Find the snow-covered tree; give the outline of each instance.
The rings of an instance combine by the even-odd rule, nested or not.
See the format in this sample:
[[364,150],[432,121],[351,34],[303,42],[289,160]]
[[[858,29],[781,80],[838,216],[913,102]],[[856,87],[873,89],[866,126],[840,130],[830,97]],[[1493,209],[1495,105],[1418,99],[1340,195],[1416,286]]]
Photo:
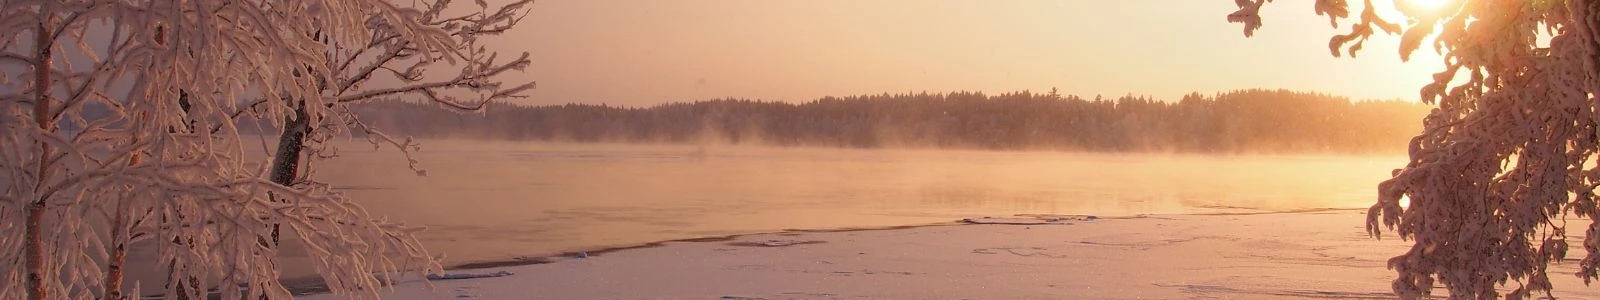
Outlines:
[[[315,270],[335,293],[356,297],[376,297],[375,291],[398,275],[437,271],[439,264],[412,235],[416,229],[378,219],[299,168],[288,169],[289,179],[275,182],[274,165],[300,165],[333,154],[327,141],[354,128],[374,141],[408,151],[417,148],[409,139],[394,140],[363,124],[349,107],[375,98],[412,96],[450,107],[473,111],[489,100],[521,96],[532,84],[502,86],[505,76],[529,66],[528,56],[502,57],[482,46],[478,38],[501,33],[517,23],[531,1],[453,6],[448,1],[330,0],[0,0],[0,201],[0,299],[123,299],[125,286],[123,271],[129,247],[155,247],[162,265],[173,270],[163,293],[169,298],[203,298],[207,288],[254,299],[290,297],[279,280],[278,248],[273,242],[280,227],[316,261]],[[248,132],[290,135],[296,151],[286,159],[262,154],[271,142]]]
[[[1446,68],[1421,89],[1421,100],[1438,106],[1423,120],[1424,130],[1410,142],[1410,162],[1379,185],[1380,199],[1370,210],[1366,227],[1376,237],[1387,227],[1415,243],[1409,251],[1388,261],[1398,275],[1392,286],[1398,296],[1409,299],[1427,297],[1435,282],[1441,282],[1455,298],[1497,298],[1503,290],[1508,298],[1519,299],[1551,291],[1547,265],[1562,260],[1567,252],[1567,218],[1589,218],[1582,244],[1589,254],[1581,260],[1578,275],[1589,283],[1600,270],[1600,213],[1594,190],[1600,183],[1600,166],[1592,165],[1600,146],[1600,71],[1600,0],[1446,0],[1436,8],[1420,6],[1417,1],[1379,2],[1385,5],[1394,4],[1405,20],[1382,18],[1371,0],[1355,16],[1345,0],[1316,0],[1314,10],[1334,24],[1351,19],[1349,33],[1332,37],[1329,46],[1334,55],[1355,55],[1367,39],[1378,33],[1399,34],[1402,59],[1427,44],[1443,55]],[[1229,21],[1243,23],[1247,36],[1262,26],[1258,11],[1267,0],[1236,0],[1241,9],[1227,16]]]

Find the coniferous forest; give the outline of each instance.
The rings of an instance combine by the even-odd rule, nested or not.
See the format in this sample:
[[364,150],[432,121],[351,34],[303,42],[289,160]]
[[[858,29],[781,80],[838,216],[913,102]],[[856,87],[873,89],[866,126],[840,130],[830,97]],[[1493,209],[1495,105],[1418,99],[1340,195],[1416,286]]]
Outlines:
[[1414,101],[1355,101],[1326,94],[1277,90],[1243,90],[1209,95],[1193,93],[1172,101],[1135,96],[1093,99],[1049,93],[1016,92],[991,95],[975,92],[887,94],[823,98],[801,103],[727,99],[633,107],[579,104],[532,106],[493,102],[480,114],[462,114],[428,104],[400,101],[381,101],[359,107],[364,121],[388,129],[388,133],[423,138],[468,138],[525,141],[642,143],[709,143],[866,148],[934,148],[1119,152],[1274,153],[1398,153],[1421,128],[1419,121],[1431,107]]

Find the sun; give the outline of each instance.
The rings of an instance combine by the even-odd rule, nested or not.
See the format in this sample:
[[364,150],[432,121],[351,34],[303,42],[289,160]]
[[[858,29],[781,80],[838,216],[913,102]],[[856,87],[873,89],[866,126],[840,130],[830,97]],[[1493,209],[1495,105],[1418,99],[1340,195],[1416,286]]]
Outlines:
[[1395,0],[1402,3],[1401,5],[1409,8],[1413,11],[1424,12],[1436,12],[1440,10],[1448,4],[1452,2],[1452,0]]

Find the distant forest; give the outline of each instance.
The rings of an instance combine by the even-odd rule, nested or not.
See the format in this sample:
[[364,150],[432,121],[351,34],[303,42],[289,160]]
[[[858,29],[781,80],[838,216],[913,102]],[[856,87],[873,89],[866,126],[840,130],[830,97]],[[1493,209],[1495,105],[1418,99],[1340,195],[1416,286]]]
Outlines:
[[533,141],[652,143],[724,143],[786,146],[942,148],[1124,152],[1279,153],[1368,153],[1404,151],[1408,139],[1420,131],[1420,119],[1431,107],[1408,101],[1355,101],[1325,94],[1276,90],[1242,90],[1207,96],[1195,92],[1173,102],[1132,96],[1109,99],[1020,92],[991,95],[975,92],[888,94],[824,98],[802,103],[728,99],[638,107],[578,104],[542,106],[491,103],[482,114],[462,114],[427,104],[387,100],[359,107],[363,119],[393,134],[430,138],[473,138]]

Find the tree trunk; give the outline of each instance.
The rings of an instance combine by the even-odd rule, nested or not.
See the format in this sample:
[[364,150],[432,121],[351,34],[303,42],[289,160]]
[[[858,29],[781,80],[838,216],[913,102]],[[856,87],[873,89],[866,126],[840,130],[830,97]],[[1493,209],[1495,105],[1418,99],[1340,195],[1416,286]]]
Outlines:
[[[291,186],[298,173],[305,137],[309,129],[309,121],[304,102],[302,102],[295,105],[295,118],[289,121],[281,133],[279,143],[274,156],[273,165],[269,172],[269,181],[285,186]],[[276,247],[280,244],[281,224],[272,224],[270,241],[260,241],[264,247]],[[268,296],[262,293],[261,300],[267,300]]]
[[194,277],[188,277],[188,282],[186,285],[178,271],[176,261],[173,261],[169,261],[168,272],[168,286],[173,288],[173,299],[180,300],[190,300],[189,294],[191,293],[191,290],[199,290],[196,288],[196,281]]
[[24,258],[27,271],[26,280],[28,299],[33,300],[42,300],[47,299],[47,295],[42,278],[45,272],[42,262],[43,258],[42,252],[41,231],[44,209],[43,201],[37,201],[27,206],[27,221],[25,231]]
[[[43,252],[42,234],[43,218],[46,206],[44,197],[40,194],[38,199],[33,199],[25,209],[26,219],[24,235],[24,266],[26,270],[26,288],[28,300],[43,300],[49,298],[44,283],[45,268]],[[45,16],[36,31],[35,50],[36,50],[34,91],[36,95],[34,106],[34,117],[41,132],[51,132],[54,123],[50,109],[50,75],[52,55],[52,42],[49,28],[54,20],[53,16]],[[39,167],[36,177],[35,190],[37,191],[48,178],[49,167],[47,163],[52,151],[50,145],[42,141],[38,141],[39,152],[38,159]]]
[[[121,293],[123,278],[123,266],[127,251],[126,244],[122,239],[124,235],[121,227],[123,226],[127,215],[119,215],[113,223],[111,239],[115,245],[108,259],[107,268],[107,273],[104,286],[103,299],[115,300],[122,299]],[[119,214],[124,213],[119,210]]]
[[[270,171],[270,178],[271,182],[286,186],[291,186],[298,173],[303,145],[309,126],[309,122],[305,104],[302,102],[295,105],[295,118],[288,123],[280,135],[279,143],[273,161],[273,165]],[[274,224],[271,234],[271,246],[278,246],[280,238],[280,225]]]
[[[114,245],[109,255],[102,299],[113,300],[119,300],[123,298],[121,293],[124,274],[123,269],[127,251],[127,241],[124,240],[127,235],[127,230],[123,229],[127,224],[128,217],[126,203],[123,199],[118,199],[116,214],[112,221],[111,234],[111,241]],[[137,164],[140,156],[134,155],[131,159],[129,165]]]

